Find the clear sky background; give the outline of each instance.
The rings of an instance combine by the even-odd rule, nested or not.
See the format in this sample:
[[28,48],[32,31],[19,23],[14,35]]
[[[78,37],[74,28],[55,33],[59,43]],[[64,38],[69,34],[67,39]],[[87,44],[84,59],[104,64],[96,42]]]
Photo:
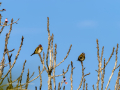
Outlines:
[[[42,65],[39,56],[37,55],[30,56],[34,51],[36,47],[41,43],[43,47],[43,52],[47,53],[48,42],[47,21],[47,17],[49,17],[49,21],[50,25],[49,27],[51,36],[54,33],[54,45],[57,44],[57,64],[63,60],[66,55],[71,44],[72,46],[70,53],[68,57],[60,66],[56,68],[55,75],[62,74],[62,69],[66,70],[68,65],[72,61],[75,68],[73,72],[73,90],[77,90],[79,86],[81,79],[82,75],[82,71],[81,63],[77,61],[78,56],[83,52],[86,54],[86,58],[84,62],[84,67],[86,68],[84,72],[86,74],[90,72],[91,74],[85,77],[86,81],[88,84],[88,90],[93,90],[92,85],[94,84],[96,90],[97,76],[97,72],[94,70],[98,70],[97,49],[96,39],[100,40],[99,41],[100,53],[101,56],[102,46],[104,46],[104,52],[103,57],[107,61],[110,56],[112,52],[114,46],[116,51],[117,42],[120,45],[120,1],[118,0],[113,1],[113,0],[100,1],[92,0],[87,1],[85,0],[1,0],[2,4],[0,9],[6,8],[6,11],[0,12],[2,16],[2,22],[4,22],[5,18],[8,18],[8,23],[10,23],[12,18],[16,21],[19,18],[18,24],[13,24],[12,31],[8,43],[8,49],[11,50],[15,48],[15,52],[12,52],[13,56],[12,57],[12,64],[18,51],[21,42],[22,34],[24,37],[24,42],[17,60],[12,71],[12,79],[14,80],[21,74],[24,61],[27,60],[25,65],[25,69],[23,75],[22,83],[26,83],[27,72],[29,67],[30,72],[30,76],[34,71],[35,73],[31,80],[39,74],[38,70],[38,66],[41,66],[42,71]],[[104,89],[105,89],[112,71],[115,64],[115,51],[114,54],[107,66],[106,65],[104,84]],[[0,36],[0,58],[2,59],[4,49],[5,41],[5,36],[9,31],[9,26],[6,26]],[[42,90],[47,90],[48,86],[47,84],[48,78],[46,71],[42,72],[42,79],[43,83]],[[114,74],[108,87],[112,90],[114,90],[114,88],[118,73],[119,69],[117,69]],[[40,87],[40,78],[38,78],[29,85],[28,89],[35,90],[35,86]],[[68,83],[67,85],[63,84],[66,88],[66,90],[70,90],[70,80],[71,66],[67,74],[66,73],[66,78]],[[62,81],[62,76],[56,78],[56,84],[58,88],[58,83]],[[118,48],[118,61],[117,66],[120,63],[119,58],[120,54]],[[8,65],[4,71],[4,75],[8,71],[9,67]],[[6,63],[8,63],[7,56],[6,54]],[[101,81],[100,83],[99,87],[101,85]]]

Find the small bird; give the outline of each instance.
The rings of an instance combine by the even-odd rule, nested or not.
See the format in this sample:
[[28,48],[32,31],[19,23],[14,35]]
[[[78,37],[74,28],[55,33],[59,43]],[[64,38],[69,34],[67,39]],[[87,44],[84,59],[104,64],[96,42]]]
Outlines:
[[35,54],[38,54],[42,52],[43,48],[41,44],[35,49],[35,50],[33,54],[31,54],[31,56]]
[[65,85],[66,84],[68,84],[68,82],[66,82],[66,78],[64,78]]
[[2,3],[3,2],[0,2],[0,7]]
[[6,23],[8,23],[7,17],[5,20]]
[[5,25],[7,25],[8,21],[6,17],[4,24]]
[[78,62],[79,60],[81,62],[85,60],[85,53],[81,53],[78,58]]
[[6,17],[4,25],[7,25],[8,21]]
[[6,11],[6,9],[2,9],[2,11]]

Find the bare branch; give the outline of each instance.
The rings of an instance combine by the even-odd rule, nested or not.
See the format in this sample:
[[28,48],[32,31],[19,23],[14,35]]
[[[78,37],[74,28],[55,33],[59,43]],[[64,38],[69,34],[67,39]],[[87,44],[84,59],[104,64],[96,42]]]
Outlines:
[[41,62],[43,66],[43,70],[41,71],[42,73],[45,68],[46,72],[48,72],[48,71],[45,66],[44,63],[44,61],[45,55],[43,51],[43,61],[41,56],[40,53],[38,54],[41,60]]
[[56,64],[56,68],[58,66],[63,62],[64,62],[64,61],[67,57],[68,56],[72,46],[72,44],[71,44],[66,56],[57,66]]
[[73,73],[73,69],[76,67],[73,68],[73,62],[71,60],[71,78],[70,76],[71,84],[71,90],[73,90],[73,81],[72,77]]
[[[70,65],[70,63],[67,68],[66,72],[64,72],[64,74],[62,74],[54,76],[55,77],[61,76],[65,74],[67,73]],[[53,78],[53,76],[50,77]]]
[[23,65],[23,68],[20,76],[15,80],[13,82],[17,81],[20,77],[21,79],[25,68],[26,59]]
[[86,90],[89,90],[87,89],[88,85],[86,82],[86,84]]
[[95,90],[94,85],[93,86],[93,90]]
[[[54,63],[53,74],[53,80],[54,86],[54,90],[56,90],[56,84],[55,79],[54,75],[55,77],[55,72],[56,60],[56,54],[57,54],[56,50],[57,46],[55,43],[55,50],[54,55],[55,57],[52,59],[54,59]],[[53,50],[53,49],[52,48],[52,50]],[[52,54],[52,56],[53,56],[53,55]]]
[[105,69],[105,57],[104,60],[104,65],[103,69],[104,67],[103,72],[101,79],[101,90],[103,90],[103,85],[104,81]]
[[64,69],[63,70],[63,77],[60,87],[61,90],[62,86],[62,85],[64,81],[65,76]]
[[98,62],[100,62],[99,50],[99,48],[98,39],[96,40],[97,44],[97,52]]
[[29,78],[29,70],[28,68],[27,78],[25,88],[26,90],[28,88]]
[[49,23],[49,17],[47,17],[47,25],[48,37],[48,46],[46,58],[46,63],[48,69],[48,58],[50,46],[50,36]]
[[30,77],[31,78],[34,74],[35,73],[34,71]]
[[8,74],[11,70],[16,62],[17,59],[20,51],[23,44],[23,41],[24,37],[22,36],[21,44],[19,48],[18,52],[15,58],[14,62],[11,67],[6,74],[2,79],[2,81],[0,82],[0,86],[1,85],[3,81]]
[[[0,25],[1,26],[8,26],[12,24],[17,23],[17,22],[20,18],[19,19],[12,23],[5,25]],[[0,31],[0,33],[1,33],[1,32]]]
[[117,57],[118,49],[118,45],[117,43],[116,55],[115,64],[110,77],[106,87],[105,86],[105,90],[107,90],[108,87],[110,82],[115,70],[116,70],[117,64]]
[[42,77],[40,71],[40,66],[37,68],[39,69],[40,81],[40,90],[41,90],[42,86]]
[[77,90],[79,90],[81,88],[83,80],[84,77],[90,74],[91,73],[89,73],[85,75],[84,74],[84,69],[86,68],[83,68],[83,62],[81,62],[82,68],[82,78],[79,86]]
[[[108,60],[105,65],[106,66],[110,60],[114,52],[115,47],[113,47],[113,50]],[[103,69],[104,68],[100,69],[103,70]]]

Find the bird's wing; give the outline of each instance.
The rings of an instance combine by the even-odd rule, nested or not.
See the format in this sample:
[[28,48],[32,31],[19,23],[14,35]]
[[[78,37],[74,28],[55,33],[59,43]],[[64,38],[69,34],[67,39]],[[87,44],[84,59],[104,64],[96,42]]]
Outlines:
[[81,59],[82,59],[81,55],[80,58]]
[[37,47],[34,52],[35,53],[37,53],[39,49],[39,47]]
[[82,55],[80,55],[79,58],[80,60],[82,57]]
[[37,51],[39,50],[39,47],[38,47],[34,50]]

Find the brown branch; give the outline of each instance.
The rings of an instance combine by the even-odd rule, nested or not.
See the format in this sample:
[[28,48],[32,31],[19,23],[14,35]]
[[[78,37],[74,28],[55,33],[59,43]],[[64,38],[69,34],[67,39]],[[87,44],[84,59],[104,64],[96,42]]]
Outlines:
[[73,68],[73,62],[71,60],[71,78],[70,76],[71,84],[71,90],[73,90],[73,81],[72,77],[73,73],[73,69],[76,67]]
[[104,45],[102,48],[101,59],[101,63],[102,61],[103,53],[104,49]]
[[118,49],[118,45],[117,43],[116,55],[114,68],[113,69],[110,77],[106,87],[105,86],[105,90],[107,90],[108,87],[110,82],[115,70],[116,70],[117,64],[117,57]]
[[19,78],[23,79],[22,78],[22,77],[25,67],[26,59],[23,65],[23,68],[21,74],[17,79],[12,82],[14,82],[20,79]]
[[98,39],[96,40],[97,44],[97,51],[98,63],[99,63],[98,66],[98,75],[97,86],[97,90],[99,90],[99,85],[100,77],[101,67],[101,63],[99,53],[99,48]]
[[[27,84],[28,84],[33,81],[39,77],[39,75],[33,79],[32,80],[27,82]],[[5,84],[0,86],[1,88],[9,84]],[[26,85],[26,83],[25,83],[21,85],[22,86]],[[42,75],[42,71],[44,71],[43,69],[41,72]],[[16,81],[11,82],[14,83]],[[18,87],[20,87],[20,86],[19,84]]]
[[48,37],[48,46],[46,58],[46,63],[48,69],[48,58],[50,46],[50,36],[49,23],[49,17],[47,17],[47,25]]
[[0,34],[1,34],[5,26],[4,25],[1,29]]
[[[55,77],[61,76],[65,74],[67,73],[70,65],[70,63],[67,68],[66,72],[64,72],[64,74],[62,74],[54,76]],[[53,76],[50,77],[53,78]]]
[[[44,63],[44,61],[45,55],[43,51],[43,61],[41,56],[40,53],[38,54],[40,58],[41,62],[43,66],[43,70],[45,69],[48,74],[48,71],[45,66]],[[43,72],[44,71],[42,71],[42,72]]]
[[40,71],[41,73],[40,69],[40,65],[38,68],[39,69],[40,81],[40,90],[41,90],[42,86],[42,77]]
[[89,90],[87,89],[88,85],[86,82],[86,84],[86,90]]
[[2,79],[2,81],[0,82],[0,86],[1,85],[3,81],[8,74],[11,70],[16,62],[17,59],[20,51],[23,44],[23,41],[24,37],[22,35],[21,44],[19,48],[18,52],[15,58],[14,62],[11,67],[6,74]]
[[28,87],[29,79],[29,68],[28,70],[26,82],[25,89],[29,88]]
[[[2,64],[2,72],[3,72],[4,68],[5,60],[5,55],[7,52],[8,58],[9,60],[9,55],[7,47],[9,36],[12,29],[12,25],[11,23],[9,33],[6,34],[5,43],[5,47],[3,55]],[[12,24],[13,20],[13,18],[11,21]],[[3,74],[3,73],[2,73],[2,74]]]
[[[115,47],[114,46],[111,54],[108,60],[105,65],[106,66],[110,60],[114,52]],[[103,70],[103,69],[104,68],[100,69]]]
[[8,57],[9,63],[11,63],[11,60],[12,54]]
[[39,52],[38,56],[39,55],[42,65],[43,63],[42,58]]
[[98,62],[100,62],[99,50],[99,48],[98,39],[96,40],[97,44],[97,52]]
[[59,66],[63,61],[64,63],[64,61],[68,56],[72,46],[72,44],[71,44],[66,56],[60,63],[56,65],[56,67]]
[[55,72],[56,60],[56,56],[57,52],[56,51],[57,45],[55,43],[55,49],[54,56],[53,60],[54,58],[54,62],[53,75],[53,80],[54,86],[54,90],[56,90],[56,83],[55,79],[54,75],[55,77]]
[[[7,26],[11,25],[15,23],[17,24],[17,21],[20,19],[16,20],[16,21],[6,25],[0,25],[1,26]],[[0,33],[1,33],[1,32],[0,31]]]
[[53,53],[53,39],[54,35],[52,34],[51,38],[50,42],[51,40],[51,47],[52,59],[52,67],[53,65],[54,56]]
[[102,76],[102,72],[101,68],[102,64],[102,60],[104,48],[104,47],[103,45],[102,50],[100,61],[100,68],[101,74]]
[[101,79],[101,90],[103,90],[103,85],[104,81],[105,69],[105,57],[104,59],[104,66],[103,73]]
[[83,90],[85,90],[85,79],[84,77],[83,86]]
[[83,68],[83,62],[81,62],[82,68],[82,78],[79,86],[77,90],[79,90],[81,88],[83,80],[84,77],[90,74],[91,73],[89,73],[85,75],[84,74],[84,69],[86,68]]
[[120,65],[120,64],[115,68],[116,70]]
[[85,73],[84,77],[90,74],[90,73],[86,74]]
[[11,52],[15,50],[16,49],[13,49],[9,51],[7,52]]
[[31,78],[34,74],[35,73],[34,71],[30,77]]
[[93,90],[95,90],[94,85],[93,86]]
[[64,81],[65,76],[64,69],[63,70],[63,77],[60,87],[60,90]]
[[64,85],[63,90],[65,90],[65,86]]
[[62,89],[60,87],[60,81],[58,85],[58,90]]

